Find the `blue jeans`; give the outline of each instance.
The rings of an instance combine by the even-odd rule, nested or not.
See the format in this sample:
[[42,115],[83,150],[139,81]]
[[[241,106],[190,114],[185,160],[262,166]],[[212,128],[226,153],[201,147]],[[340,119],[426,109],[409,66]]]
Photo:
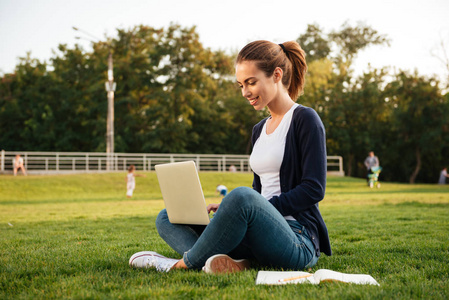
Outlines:
[[222,201],[210,224],[206,226],[173,224],[170,223],[165,209],[160,212],[156,221],[156,226],[159,234],[170,247],[183,256],[184,261],[188,268],[198,269],[203,267],[207,259],[216,254],[227,254],[235,259],[254,259],[262,265],[295,270],[300,270],[314,266],[318,259],[314,246],[305,228],[298,221],[288,221],[259,193],[247,187],[239,187],[230,192]]

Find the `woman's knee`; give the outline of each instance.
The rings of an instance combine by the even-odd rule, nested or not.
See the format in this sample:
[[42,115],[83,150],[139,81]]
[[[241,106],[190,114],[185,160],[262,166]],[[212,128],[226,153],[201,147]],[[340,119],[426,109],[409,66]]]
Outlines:
[[248,205],[251,206],[257,205],[261,200],[266,200],[258,192],[248,187],[238,187],[234,189],[223,199],[221,206],[224,204],[225,206],[229,205],[231,206],[236,205],[240,207]]
[[158,231],[168,222],[169,222],[168,217],[166,210],[167,209],[164,209],[160,211],[156,219],[156,227]]

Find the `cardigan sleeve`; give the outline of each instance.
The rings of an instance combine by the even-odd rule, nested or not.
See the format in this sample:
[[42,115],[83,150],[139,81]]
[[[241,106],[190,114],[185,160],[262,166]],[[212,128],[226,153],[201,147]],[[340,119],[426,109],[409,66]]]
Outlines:
[[325,132],[324,127],[317,113],[312,108],[302,108],[299,112],[291,129],[287,135],[284,157],[280,172],[281,194],[273,197],[269,200],[283,216],[292,215],[307,210],[316,204],[324,198],[326,182],[327,163],[325,137]]

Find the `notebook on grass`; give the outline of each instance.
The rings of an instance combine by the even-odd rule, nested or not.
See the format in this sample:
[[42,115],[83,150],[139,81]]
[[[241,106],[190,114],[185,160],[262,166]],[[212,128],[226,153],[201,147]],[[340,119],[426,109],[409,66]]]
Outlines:
[[209,224],[210,220],[203,192],[194,160],[174,163],[156,165],[155,168],[161,191],[167,212],[169,221],[174,224],[206,225]]
[[302,283],[319,284],[322,282],[338,282],[358,284],[379,285],[377,281],[372,276],[365,274],[348,274],[325,269],[321,269],[313,273],[297,271],[259,271],[256,280],[256,284],[280,285],[289,284],[298,284]]

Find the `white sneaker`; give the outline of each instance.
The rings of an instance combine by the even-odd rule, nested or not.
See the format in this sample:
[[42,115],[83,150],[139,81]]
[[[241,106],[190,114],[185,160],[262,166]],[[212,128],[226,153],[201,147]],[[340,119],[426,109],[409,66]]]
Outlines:
[[207,273],[230,273],[242,271],[247,269],[250,267],[250,263],[248,259],[235,260],[227,255],[222,254],[218,254],[209,258],[206,262],[204,268],[203,266],[203,271]]
[[130,259],[129,258],[129,263],[130,267],[139,268],[156,268],[157,271],[162,272],[167,272],[171,270],[171,268],[180,260],[176,259],[168,258],[157,253],[152,251],[142,251],[132,255]]

